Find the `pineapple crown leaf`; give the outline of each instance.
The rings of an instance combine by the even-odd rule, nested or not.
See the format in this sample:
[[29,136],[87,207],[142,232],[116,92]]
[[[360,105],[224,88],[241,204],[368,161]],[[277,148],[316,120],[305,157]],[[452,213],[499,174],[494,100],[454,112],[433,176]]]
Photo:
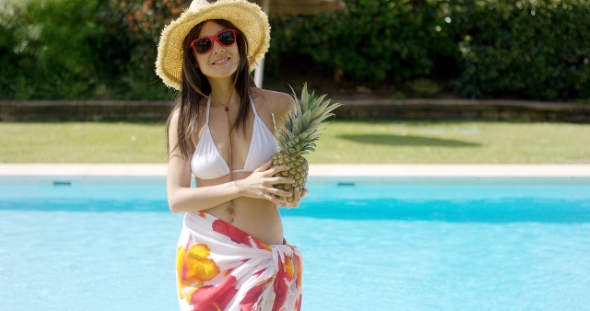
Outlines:
[[315,151],[315,144],[324,128],[319,128],[326,125],[325,120],[334,115],[333,110],[343,105],[339,103],[331,104],[329,99],[326,99],[327,94],[316,97],[314,90],[310,93],[307,87],[307,83],[304,83],[300,96],[298,98],[294,89],[290,86],[294,103],[288,116],[284,121],[284,128],[279,130],[278,139],[279,144],[282,150],[290,154],[305,154],[309,151]]

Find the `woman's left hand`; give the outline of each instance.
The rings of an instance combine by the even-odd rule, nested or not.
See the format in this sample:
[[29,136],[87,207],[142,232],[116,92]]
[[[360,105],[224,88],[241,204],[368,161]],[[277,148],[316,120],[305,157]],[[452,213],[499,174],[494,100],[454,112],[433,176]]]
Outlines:
[[304,188],[302,193],[300,193],[299,188],[295,188],[294,191],[294,198],[292,202],[288,202],[285,198],[283,201],[280,205],[281,207],[288,208],[297,208],[302,198],[304,198],[308,193],[309,192],[307,188]]

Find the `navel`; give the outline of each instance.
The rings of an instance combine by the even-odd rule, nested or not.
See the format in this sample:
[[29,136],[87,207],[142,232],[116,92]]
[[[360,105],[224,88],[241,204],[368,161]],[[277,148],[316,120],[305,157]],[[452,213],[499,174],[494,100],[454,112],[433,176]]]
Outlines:
[[231,204],[226,210],[230,217],[231,217],[229,223],[233,223],[235,214],[235,210],[233,204]]

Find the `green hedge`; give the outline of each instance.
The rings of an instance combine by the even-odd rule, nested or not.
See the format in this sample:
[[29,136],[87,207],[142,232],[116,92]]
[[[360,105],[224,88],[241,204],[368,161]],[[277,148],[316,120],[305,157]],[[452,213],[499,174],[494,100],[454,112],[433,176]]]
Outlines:
[[116,37],[118,41],[126,42],[128,46],[125,50],[128,54],[121,67],[122,77],[122,84],[125,88],[120,96],[126,99],[139,99],[168,100],[174,98],[174,90],[166,87],[155,73],[155,62],[157,55],[157,46],[162,28],[179,15],[184,9],[190,5],[191,0],[110,0],[112,13],[113,29],[117,29]]
[[93,88],[97,85],[101,70],[97,66],[98,47],[94,45],[94,40],[103,36],[105,32],[104,27],[98,23],[94,12],[101,10],[96,1],[55,0],[51,1],[21,1],[13,0],[3,2],[0,15],[0,91],[4,97],[21,99],[42,98],[52,99],[63,98],[70,99],[91,97]]
[[165,87],[154,73],[157,40],[164,23],[180,12],[184,4],[180,1],[104,0],[7,0],[0,3],[0,99],[100,99],[104,98],[121,99],[171,99],[174,93]]
[[459,50],[458,61],[461,73],[456,84],[461,92],[469,97],[484,98],[503,96],[520,97],[541,100],[566,100],[576,98],[590,98],[590,63],[590,1],[567,0],[555,1],[466,1],[454,1],[455,6],[451,10],[451,18],[456,22],[453,30],[456,34]]
[[[441,81],[456,73],[452,85],[463,95],[474,98],[507,97],[543,100],[567,100],[590,97],[589,65],[590,51],[590,1],[568,0],[557,1],[553,0],[522,1],[504,0],[434,0],[418,1],[396,0],[382,1],[364,0],[348,0],[346,11],[332,14],[289,18],[274,16],[271,20],[274,26],[272,52],[279,55],[309,55],[317,63],[341,71],[349,78],[365,81],[398,83],[423,77]],[[273,59],[275,64],[280,63],[279,59]]]
[[398,83],[412,77],[429,75],[433,64],[433,54],[452,56],[456,48],[446,30],[444,17],[439,9],[441,1],[418,1],[396,0],[385,1],[365,0],[349,0],[345,11],[311,16],[286,17],[272,16],[273,36],[271,47],[271,54],[299,54],[311,56],[316,64],[328,66],[336,71],[340,70],[349,78],[374,82],[389,81]]
[[[271,14],[272,38],[266,72],[267,76],[278,76],[283,63],[300,60],[300,65],[333,72],[335,79],[399,85],[425,77],[446,84],[450,77],[453,86],[463,95],[476,98],[511,97],[547,100],[572,100],[578,98],[590,98],[590,0],[540,0],[532,1],[480,0],[346,0],[346,11],[308,16],[283,17]],[[191,1],[185,0],[7,0],[0,2],[0,99],[77,99],[100,98],[127,99],[171,99],[175,94],[164,86],[154,72],[157,42],[163,26],[178,15]]]

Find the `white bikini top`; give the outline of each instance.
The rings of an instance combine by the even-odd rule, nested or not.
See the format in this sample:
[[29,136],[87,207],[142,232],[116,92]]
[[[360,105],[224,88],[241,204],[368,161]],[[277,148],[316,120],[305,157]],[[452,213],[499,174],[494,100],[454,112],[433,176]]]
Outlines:
[[[218,150],[212,136],[208,124],[209,118],[210,98],[207,103],[206,116],[206,123],[202,135],[196,148],[191,160],[191,169],[195,177],[202,179],[213,179],[228,175],[230,170],[227,164]],[[257,114],[252,98],[250,96],[250,101],[254,114],[254,121],[250,146],[246,160],[243,169],[235,170],[233,172],[251,172],[270,160],[273,155],[280,150],[275,138]]]

